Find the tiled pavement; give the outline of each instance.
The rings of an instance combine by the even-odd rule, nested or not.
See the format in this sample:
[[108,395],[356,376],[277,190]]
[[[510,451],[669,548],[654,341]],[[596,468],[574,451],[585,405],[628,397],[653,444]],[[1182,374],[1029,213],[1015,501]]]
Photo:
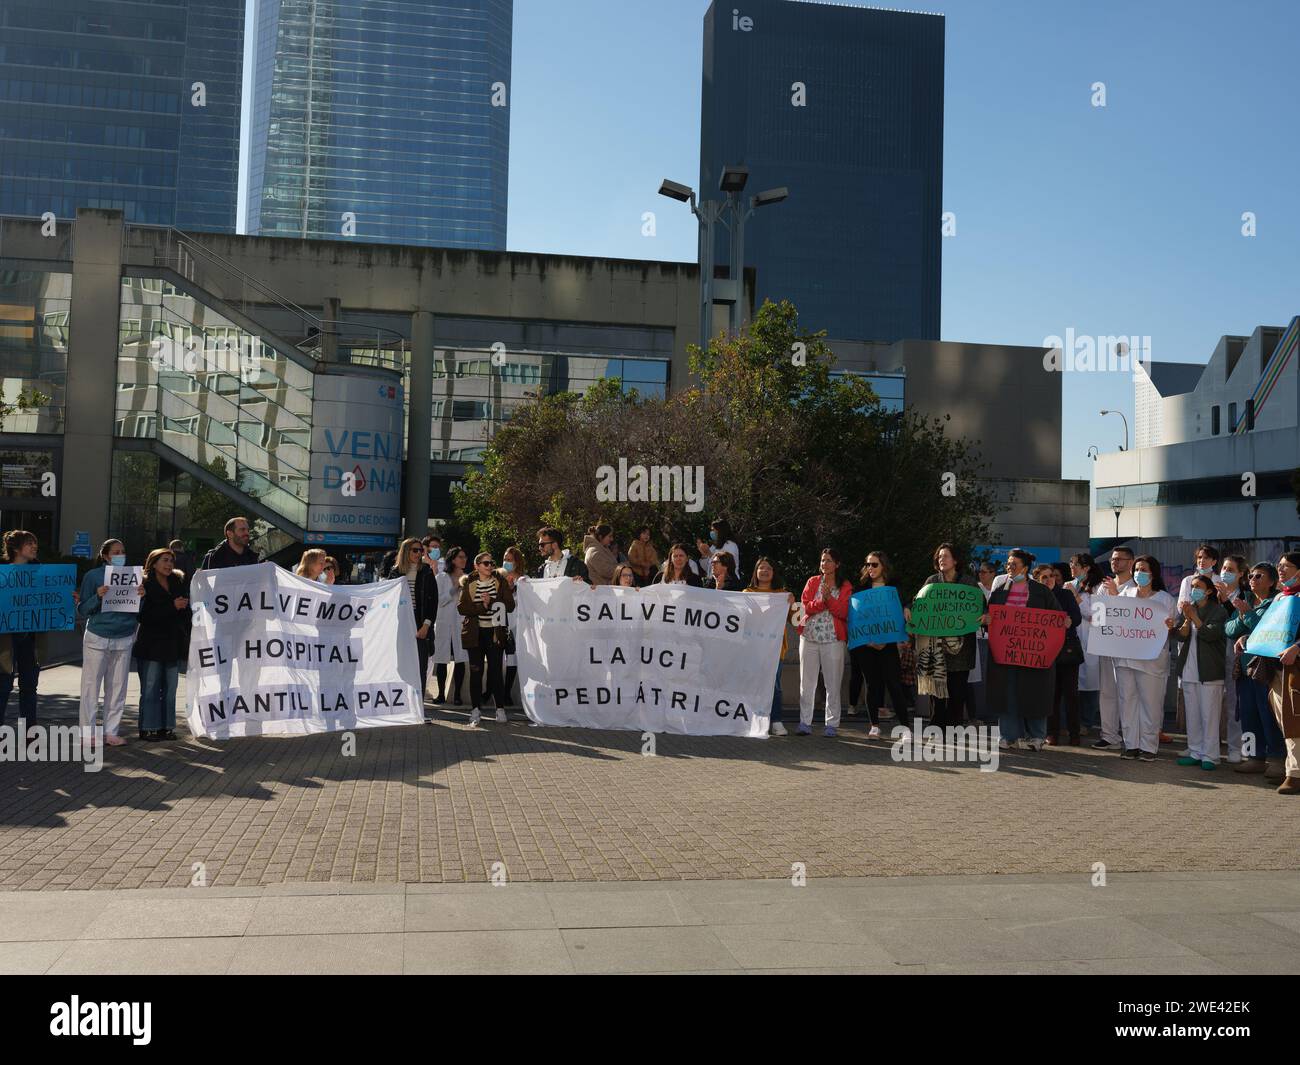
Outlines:
[[[1082,876],[919,877],[812,880],[797,889],[789,881],[632,884],[286,884],[260,888],[143,889],[136,891],[19,892],[0,895],[0,973],[96,974],[100,973],[355,974],[386,973],[876,973],[1271,974],[1300,972],[1300,883],[1291,873],[1161,873],[1111,876],[1103,887]],[[1226,984],[1222,997],[1240,997],[1242,985]]]
[[[1279,796],[1256,777],[1177,768],[1168,752],[1155,764],[1134,764],[1075,748],[1005,755],[997,773],[981,773],[973,766],[894,763],[886,743],[867,741],[860,726],[849,726],[837,741],[816,737],[761,740],[659,736],[656,756],[642,756],[640,734],[528,728],[522,718],[470,732],[461,714],[447,713],[433,726],[361,730],[350,758],[338,736],[139,745],[109,751],[102,772],[90,774],[71,764],[0,764],[0,891],[185,887],[202,874],[208,890],[285,884],[432,885],[489,880],[495,867],[507,882],[787,880],[799,862],[810,879],[955,874],[1072,874],[1086,880],[1095,862],[1111,872],[1294,870],[1300,868],[1299,801]],[[42,715],[75,719],[76,668],[61,666],[42,675]]]

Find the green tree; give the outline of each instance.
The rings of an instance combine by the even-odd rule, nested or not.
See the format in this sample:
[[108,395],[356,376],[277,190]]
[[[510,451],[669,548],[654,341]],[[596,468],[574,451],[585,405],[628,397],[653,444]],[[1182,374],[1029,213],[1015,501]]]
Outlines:
[[[990,524],[997,508],[972,443],[949,436],[944,420],[885,410],[864,378],[833,375],[835,361],[821,334],[802,330],[792,305],[765,303],[747,329],[735,337],[714,339],[706,352],[692,348],[693,384],[662,400],[625,395],[617,381],[604,381],[581,396],[569,393],[538,398],[517,411],[486,448],[483,468],[470,474],[454,497],[458,515],[489,547],[517,541],[530,548],[538,524],[555,524],[576,549],[587,526],[603,519],[613,525],[625,544],[636,527],[650,525],[662,549],[677,539],[691,544],[715,516],[727,519],[743,546],[746,569],[760,553],[773,558],[792,588],[813,572],[820,548],[833,545],[844,553],[845,573],[855,575],[868,549],[889,552],[905,590],[913,589],[931,570],[930,556],[938,542],[949,540],[964,550],[991,541]],[[701,467],[704,472],[704,501],[602,498],[602,471],[617,468],[620,459],[633,466]]]

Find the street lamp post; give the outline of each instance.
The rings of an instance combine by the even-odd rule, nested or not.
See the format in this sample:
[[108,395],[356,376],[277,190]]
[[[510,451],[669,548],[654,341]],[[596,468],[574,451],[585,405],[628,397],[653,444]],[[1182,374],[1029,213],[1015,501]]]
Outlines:
[[1120,416],[1124,424],[1124,446],[1120,449],[1123,451],[1128,451],[1128,446],[1129,436],[1127,420],[1126,416],[1121,411],[1104,409],[1099,412],[1103,416],[1111,414],[1116,414]]
[[[745,166],[723,167],[719,188],[727,197],[725,201],[713,200],[697,201],[695,191],[688,186],[666,179],[660,184],[659,194],[688,204],[699,222],[700,316],[700,348],[706,350],[711,333],[714,303],[723,301],[729,305],[728,329],[735,334],[744,322],[743,303],[744,228],[748,218],[757,208],[781,202],[788,197],[788,189],[781,187],[767,190],[749,198],[748,204],[743,203],[742,194],[750,173]],[[715,252],[714,225],[717,221],[726,225],[730,231],[728,279],[721,281],[715,278]]]

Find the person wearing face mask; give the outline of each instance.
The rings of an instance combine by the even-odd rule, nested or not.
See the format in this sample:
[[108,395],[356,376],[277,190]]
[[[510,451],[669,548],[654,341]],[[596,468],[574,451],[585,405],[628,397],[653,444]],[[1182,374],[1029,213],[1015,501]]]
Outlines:
[[1177,663],[1179,684],[1183,694],[1188,742],[1188,752],[1176,760],[1181,767],[1199,765],[1203,770],[1214,770],[1217,766],[1220,750],[1219,728],[1225,678],[1225,626],[1228,620],[1228,612],[1219,601],[1212,576],[1198,572],[1192,577],[1188,600],[1179,604],[1180,617],[1175,618],[1174,634],[1181,642]]
[[[80,722],[83,738],[90,735],[95,726],[101,689],[103,693],[104,743],[109,746],[123,746],[127,741],[118,734],[125,707],[132,649],[139,620],[138,612],[102,611],[102,599],[107,591],[106,568],[125,566],[126,558],[124,546],[120,540],[110,539],[102,545],[98,556],[99,564],[84,576],[81,586],[77,615],[86,621],[83,644],[80,702]],[[137,595],[143,595],[143,586],[137,586]]]
[[[723,551],[730,553],[734,564],[731,569],[731,573],[739,575],[742,571],[738,546],[733,537],[730,525],[724,518],[717,518],[711,523],[709,536],[710,556]],[[701,576],[706,577],[707,573]]]
[[1300,552],[1287,552],[1281,556],[1276,567],[1279,579],[1279,594],[1286,596],[1300,594]]
[[422,541],[425,548],[425,561],[436,574],[443,571],[444,566],[441,556],[442,541],[437,535],[429,534],[424,537]]
[[[1228,748],[1227,762],[1239,765],[1242,761],[1242,730],[1237,701],[1237,688],[1236,679],[1238,672],[1234,638],[1225,638],[1225,680],[1223,704],[1223,714],[1226,724],[1226,737]],[[1221,571],[1213,577],[1215,588],[1214,594],[1226,611],[1225,624],[1235,616],[1234,600],[1247,582],[1247,563],[1242,555],[1225,555],[1221,560]]]
[[[1117,659],[1098,656],[1097,663],[1101,738],[1092,744],[1094,750],[1119,750],[1122,745],[1120,703],[1116,667]],[[1133,578],[1134,554],[1131,548],[1117,546],[1111,552],[1110,561],[1112,576],[1104,578],[1102,582],[1093,592],[1093,598],[1121,596],[1137,589]]]
[[487,691],[496,706],[496,723],[508,723],[505,707],[507,702],[502,673],[502,661],[508,632],[507,617],[515,608],[513,588],[503,573],[496,569],[490,552],[481,552],[474,558],[474,572],[461,577],[458,610],[462,619],[462,640],[469,654],[471,703],[470,728],[477,728],[480,724],[486,673]]
[[[986,682],[989,705],[997,709],[1000,735],[999,748],[1042,751],[1047,736],[1048,716],[1052,709],[1056,683],[1055,666],[1043,669],[998,664],[990,655],[989,673]],[[1060,612],[1061,607],[1052,589],[1043,583],[1030,577],[1034,556],[1021,548],[1009,551],[1004,574],[995,580],[988,601],[988,607],[1003,606]],[[1072,727],[1077,729],[1077,712]]]
[[[1152,660],[1114,658],[1119,705],[1121,734],[1124,750],[1122,757],[1148,762],[1156,760],[1170,664],[1168,652],[1163,650]],[[1174,616],[1178,613],[1176,600],[1165,590],[1159,562],[1154,557],[1143,555],[1134,560],[1133,586],[1123,591],[1122,596],[1136,598],[1155,612],[1149,623],[1168,633],[1178,624]]]
[[[976,637],[972,633],[954,637],[936,637],[920,635],[915,636],[917,692],[931,697],[932,723],[940,727],[963,725],[969,709],[969,676],[976,662]],[[964,570],[964,562],[957,547],[946,542],[939,545],[932,556],[936,572],[927,577],[924,584],[941,583],[960,583],[976,587],[975,578]],[[1000,711],[986,683],[989,712]],[[910,622],[910,606],[904,608],[904,617]],[[986,624],[988,619],[985,613],[980,624]]]

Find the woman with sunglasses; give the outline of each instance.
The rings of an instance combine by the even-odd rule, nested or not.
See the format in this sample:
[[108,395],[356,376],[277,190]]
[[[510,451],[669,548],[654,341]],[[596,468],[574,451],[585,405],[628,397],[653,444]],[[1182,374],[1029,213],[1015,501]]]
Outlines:
[[[408,538],[400,545],[394,565],[385,578],[403,577],[409,586],[416,627],[415,635],[421,675],[421,705],[424,701],[432,650],[432,639],[439,609],[439,594],[436,574],[425,562],[425,547],[419,539]],[[322,570],[324,563],[324,552],[320,552]]]
[[[438,591],[438,610],[434,628],[434,638],[431,654],[437,685],[434,702],[444,704],[453,702],[448,694],[454,689],[454,706],[463,705],[462,690],[468,656],[462,642],[462,620],[457,607],[460,591],[460,580],[465,570],[468,554],[461,548],[453,546],[448,549],[443,571],[436,574],[436,584]],[[450,682],[447,675],[449,665],[453,668]]]
[[[870,643],[853,648],[849,653],[853,670],[850,680],[850,706],[856,706],[865,679],[867,694],[867,710],[870,721],[869,738],[880,738],[879,715],[887,691],[899,725],[910,726],[910,718],[902,684],[897,643]],[[859,590],[897,586],[893,579],[887,555],[882,551],[872,551],[866,556],[860,576]]]
[[496,708],[495,721],[504,724],[508,719],[504,708],[507,702],[502,675],[503,657],[508,635],[507,615],[515,608],[514,592],[505,575],[497,570],[491,552],[481,552],[474,558],[474,572],[459,578],[460,595],[458,609],[462,619],[462,641],[469,655],[471,710],[469,727],[476,728],[480,724],[483,699],[484,670],[486,665],[488,689]]
[[730,552],[724,551],[716,552],[710,561],[711,576],[705,586],[713,589],[725,591],[743,591],[743,587],[736,575],[734,570],[736,562]]

